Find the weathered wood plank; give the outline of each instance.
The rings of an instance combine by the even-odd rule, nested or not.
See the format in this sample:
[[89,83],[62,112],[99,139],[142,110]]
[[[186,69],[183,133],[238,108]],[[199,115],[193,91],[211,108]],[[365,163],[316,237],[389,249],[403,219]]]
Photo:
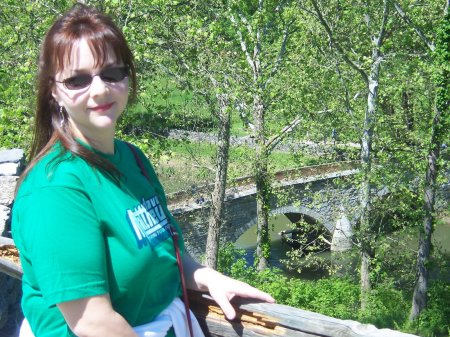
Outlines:
[[13,262],[5,258],[0,258],[0,272],[8,275],[14,278],[21,280],[22,278],[22,268]]
[[14,241],[10,238],[5,237],[1,236],[0,237],[0,246],[7,245],[14,245]]
[[[0,272],[4,273],[14,278],[21,280],[22,276],[22,270],[21,266],[6,258],[0,257]],[[12,247],[14,246],[14,242],[12,239],[0,236],[0,250],[4,247]]]

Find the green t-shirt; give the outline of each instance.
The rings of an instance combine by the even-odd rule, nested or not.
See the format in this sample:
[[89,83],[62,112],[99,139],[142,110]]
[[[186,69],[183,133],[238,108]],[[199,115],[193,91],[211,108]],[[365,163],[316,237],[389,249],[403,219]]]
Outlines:
[[[57,159],[62,145],[56,144],[52,151],[39,161],[22,183],[14,203],[12,227],[14,240],[21,254],[21,261],[24,273],[22,308],[36,336],[54,337],[73,336],[55,304],[67,301],[109,293],[114,309],[126,319],[132,327],[150,322],[180,293],[180,281],[173,244],[168,227],[170,223],[180,232],[178,225],[168,210],[164,192],[150,163],[139,150],[139,154],[152,181],[148,182],[138,166],[131,151],[125,143],[115,139],[115,155],[101,154],[113,163],[122,174],[119,185],[114,179],[91,166],[81,158],[65,153],[63,160]],[[180,238],[180,251],[185,251]]]

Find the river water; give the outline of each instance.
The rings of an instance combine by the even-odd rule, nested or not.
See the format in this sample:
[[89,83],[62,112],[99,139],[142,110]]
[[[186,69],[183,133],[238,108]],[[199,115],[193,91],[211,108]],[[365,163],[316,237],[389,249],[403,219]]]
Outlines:
[[[292,229],[292,223],[284,214],[279,214],[269,218],[269,232],[271,243],[271,253],[268,263],[272,266],[282,269],[287,275],[299,275],[288,271],[280,261],[286,258],[286,253],[292,249],[289,246],[283,243],[279,234],[282,230]],[[233,246],[245,250],[245,257],[249,265],[253,265],[256,246],[256,224],[240,236]],[[443,217],[443,221],[439,222],[433,235],[433,244],[440,247],[450,255],[450,216]],[[326,272],[319,270],[304,270],[299,277],[307,279],[314,279],[326,276]],[[406,246],[411,249],[417,250],[417,239],[407,241]],[[316,254],[325,259],[329,259],[332,254],[328,251]]]
[[[271,253],[268,261],[270,266],[282,269],[285,273],[295,275],[289,272],[281,262],[281,260],[286,259],[286,253],[291,250],[290,246],[282,243],[279,233],[284,230],[292,229],[292,222],[283,214],[278,214],[269,218],[269,235],[271,243]],[[245,259],[249,265],[253,265],[254,261],[254,255],[256,248],[256,225],[254,225],[239,237],[234,246],[239,249],[243,249],[245,252]],[[325,252],[320,254],[325,258],[331,253]],[[309,278],[314,275],[307,274],[302,276]]]

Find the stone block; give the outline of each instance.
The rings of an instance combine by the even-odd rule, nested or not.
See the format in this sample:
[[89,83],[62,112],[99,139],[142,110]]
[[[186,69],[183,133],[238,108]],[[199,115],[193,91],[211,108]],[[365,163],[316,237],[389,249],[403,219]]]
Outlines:
[[21,149],[8,149],[10,150],[6,150],[0,151],[0,163],[8,163],[6,162],[14,163],[18,163],[23,160],[24,156],[24,151]]
[[9,225],[10,218],[10,214],[11,212],[10,208],[3,205],[0,205],[0,234],[4,233],[5,229],[7,229]]
[[11,163],[7,162],[9,163],[0,163],[0,176],[15,176],[20,175],[20,174],[22,170],[22,165],[19,163]]
[[16,184],[19,177],[15,176],[0,176],[0,204],[5,206],[9,206],[12,204],[14,197],[14,193]]
[[24,154],[23,150],[19,149],[13,149],[7,150],[0,151],[0,176],[12,176],[19,175],[23,171],[25,159],[24,158]]

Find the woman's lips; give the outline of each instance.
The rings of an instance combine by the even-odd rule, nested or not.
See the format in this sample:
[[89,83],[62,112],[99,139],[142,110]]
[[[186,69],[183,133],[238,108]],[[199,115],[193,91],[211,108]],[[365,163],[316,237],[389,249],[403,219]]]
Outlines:
[[114,104],[114,102],[106,104],[99,105],[91,108],[90,109],[97,112],[103,112],[109,110]]

